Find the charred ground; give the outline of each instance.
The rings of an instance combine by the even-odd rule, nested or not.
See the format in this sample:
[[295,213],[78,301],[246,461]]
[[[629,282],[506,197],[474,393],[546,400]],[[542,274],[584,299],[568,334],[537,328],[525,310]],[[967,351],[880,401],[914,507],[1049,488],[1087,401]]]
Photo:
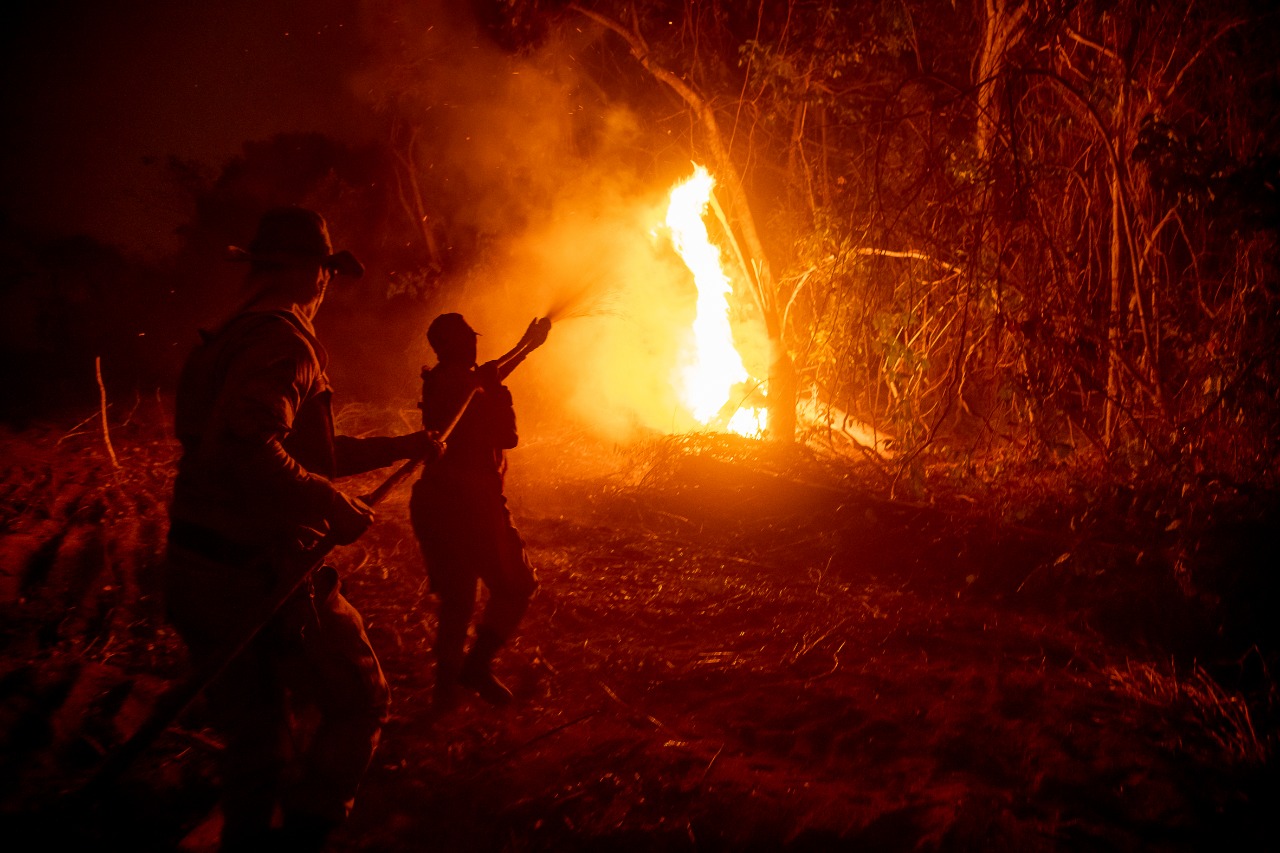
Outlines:
[[[622,449],[566,432],[529,441],[512,456],[508,494],[542,581],[521,636],[499,662],[519,701],[503,712],[472,703],[445,720],[430,716],[432,606],[406,516],[406,493],[391,497],[368,536],[333,556],[393,684],[393,715],[351,822],[334,841],[335,850],[1264,849],[1272,839],[1278,696],[1268,574],[1275,564],[1275,515],[1266,498],[1208,482],[1192,493],[1148,476],[1122,488],[1096,470],[1026,465],[996,475],[954,462],[927,467],[913,499],[890,498],[892,474],[872,464],[715,436],[658,439]],[[68,818],[57,795],[74,787],[141,721],[162,689],[186,672],[181,646],[164,625],[155,592],[174,449],[157,405],[111,431],[120,468],[112,467],[95,426],[34,428],[4,435],[0,657],[0,781],[4,821],[42,846],[58,835],[140,849],[211,849],[216,830],[211,766],[217,747],[196,704],[97,808]],[[369,412],[346,411],[347,431],[383,428]]]

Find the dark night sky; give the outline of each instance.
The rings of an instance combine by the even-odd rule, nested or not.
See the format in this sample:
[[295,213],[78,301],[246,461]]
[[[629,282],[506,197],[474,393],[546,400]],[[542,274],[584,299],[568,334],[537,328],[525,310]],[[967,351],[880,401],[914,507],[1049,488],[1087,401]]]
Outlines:
[[161,181],[161,163],[171,155],[217,167],[238,152],[243,141],[266,138],[280,131],[318,130],[343,139],[357,139],[371,128],[368,107],[348,83],[365,50],[358,3],[353,0],[225,0],[215,3],[130,0],[115,3],[47,0],[8,5],[3,28],[3,156],[0,160],[0,207],[17,227],[64,233],[83,232],[147,256],[168,248],[170,232],[186,218],[178,197]]

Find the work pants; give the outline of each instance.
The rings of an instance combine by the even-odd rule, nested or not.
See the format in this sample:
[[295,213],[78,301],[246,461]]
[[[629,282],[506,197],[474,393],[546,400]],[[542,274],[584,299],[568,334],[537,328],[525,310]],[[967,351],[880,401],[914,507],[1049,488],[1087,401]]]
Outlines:
[[[282,810],[285,825],[335,827],[347,818],[389,712],[389,688],[357,610],[340,594],[336,570],[320,567],[206,691],[212,723],[226,741],[221,763],[224,819],[223,850],[254,849],[264,843],[277,807]],[[167,566],[166,593],[169,616],[190,649],[193,663],[200,667],[246,629],[244,614],[255,609],[250,603],[270,599],[271,579],[265,572],[221,564],[171,544]],[[309,726],[298,725],[303,710],[310,710]]]
[[414,487],[410,504],[410,519],[426,563],[432,591],[439,597],[438,626],[434,651],[438,667],[437,678],[455,679],[461,668],[467,632],[475,609],[479,580],[485,583],[489,596],[477,627],[477,635],[487,635],[493,652],[513,636],[526,610],[537,585],[535,573],[527,558],[523,541],[512,523],[502,494],[471,490],[420,480]]

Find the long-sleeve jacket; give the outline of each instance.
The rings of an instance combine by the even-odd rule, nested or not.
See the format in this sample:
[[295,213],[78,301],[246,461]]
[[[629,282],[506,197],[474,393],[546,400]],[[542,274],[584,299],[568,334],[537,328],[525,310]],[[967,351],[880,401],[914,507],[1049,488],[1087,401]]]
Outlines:
[[271,547],[295,542],[309,529],[323,532],[337,493],[329,478],[380,468],[406,456],[402,437],[357,438],[334,435],[330,387],[325,371],[327,356],[308,321],[290,311],[243,312],[212,334],[206,334],[185,364],[177,389],[175,430],[182,447],[170,516],[174,523],[192,523],[234,542],[253,547]]
[[467,365],[444,362],[422,372],[423,385],[422,414],[424,429],[439,432],[449,426],[475,387],[474,396],[446,441],[444,456],[424,469],[423,479],[446,482],[467,492],[484,491],[501,493],[505,450],[515,447],[519,441],[511,393],[504,385],[493,383],[477,388],[476,373]]

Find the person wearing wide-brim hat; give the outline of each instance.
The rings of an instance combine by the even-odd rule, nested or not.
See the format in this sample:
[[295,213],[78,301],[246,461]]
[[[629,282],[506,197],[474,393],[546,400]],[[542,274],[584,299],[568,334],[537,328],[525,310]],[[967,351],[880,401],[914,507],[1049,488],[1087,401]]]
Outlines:
[[246,249],[230,245],[227,252],[229,259],[250,263],[259,271],[306,267],[314,265],[325,271],[354,278],[362,278],[364,267],[349,250],[333,252],[326,222],[317,212],[301,207],[282,207],[270,210],[263,215],[253,240]]
[[[437,458],[443,448],[428,432],[360,439],[334,435],[326,354],[311,325],[333,276],[359,277],[364,269],[349,251],[334,252],[323,217],[300,206],[266,211],[248,248],[229,248],[229,258],[246,263],[251,298],[234,316],[204,337],[185,363],[176,394],[175,431],[182,447],[171,507],[165,585],[167,614],[188,646],[195,664],[213,659],[249,627],[244,620],[269,601],[281,573],[322,537],[339,544],[352,542],[370,526],[374,513],[364,502],[336,488],[331,479],[388,465],[405,458]],[[342,595],[336,571],[322,566],[206,690],[215,725],[222,733],[223,849],[266,849],[270,840],[297,849],[320,848],[330,831],[346,819],[388,713],[389,689],[358,613]],[[291,708],[300,702],[312,703],[321,715],[318,729],[287,774]],[[283,813],[283,829],[272,829],[275,811]]]

